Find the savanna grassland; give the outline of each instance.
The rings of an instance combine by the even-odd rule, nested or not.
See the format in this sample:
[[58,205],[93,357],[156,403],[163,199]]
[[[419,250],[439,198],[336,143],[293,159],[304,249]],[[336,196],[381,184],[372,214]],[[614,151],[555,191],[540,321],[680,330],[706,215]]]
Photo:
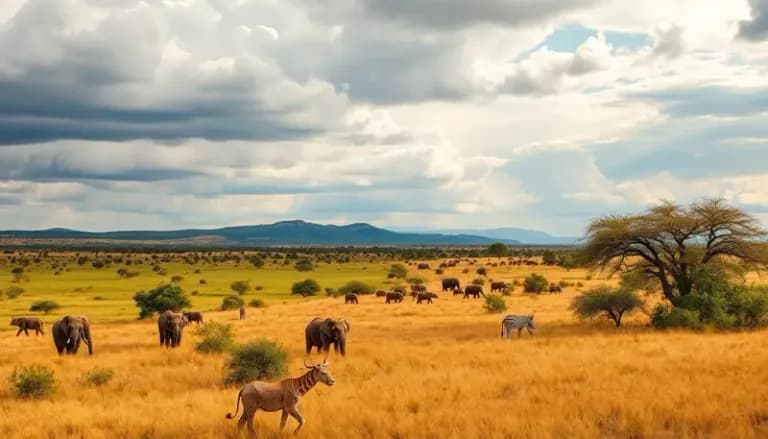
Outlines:
[[[136,291],[150,289],[178,274],[195,308],[204,311],[206,320],[230,323],[239,342],[264,337],[281,343],[290,355],[289,375],[303,374],[304,326],[314,316],[345,317],[351,324],[347,358],[331,355],[331,371],[337,384],[330,388],[319,384],[299,404],[306,421],[301,438],[481,438],[702,437],[745,438],[768,437],[768,346],[765,331],[732,333],[660,332],[648,328],[643,313],[630,317],[618,331],[606,322],[578,322],[567,309],[578,287],[565,287],[563,294],[526,295],[519,286],[505,299],[510,313],[536,313],[536,336],[504,341],[499,339],[501,314],[488,314],[480,301],[442,293],[433,305],[418,305],[408,297],[403,304],[384,305],[382,297],[362,296],[359,305],[345,305],[342,297],[303,298],[289,295],[292,282],[312,277],[323,287],[336,288],[352,278],[388,288],[386,273],[391,261],[320,264],[312,272],[298,272],[291,267],[269,262],[261,270],[244,263],[161,263],[166,275],[159,275],[146,264],[130,268],[140,274],[128,280],[115,275],[118,265],[100,269],[73,264],[56,276],[46,260],[29,266],[19,284],[26,291],[17,298],[0,301],[0,316],[8,321],[11,315],[38,315],[27,310],[32,302],[46,298],[60,303],[62,308],[42,317],[47,324],[45,337],[15,337],[15,329],[5,325],[0,332],[0,438],[236,438],[235,422],[223,416],[235,409],[237,388],[222,385],[227,354],[198,354],[194,349],[196,326],[186,327],[181,348],[171,350],[159,347],[155,319],[136,321],[138,311],[131,298]],[[607,281],[582,270],[553,267],[491,267],[488,258],[470,267],[464,262],[440,275],[409,265],[409,274],[424,276],[431,291],[440,292],[439,279],[456,275],[465,283],[474,278],[477,264],[489,267],[489,279],[512,281],[535,271],[554,281],[580,282],[587,288]],[[57,357],[50,335],[50,322],[63,314],[86,314],[91,318],[95,352],[92,358],[82,351],[75,357]],[[18,400],[5,380],[18,364],[43,364],[55,370],[57,390],[49,399]],[[263,288],[249,291],[244,299],[263,298],[267,308],[249,308],[246,321],[237,321],[237,311],[214,311],[237,279]],[[279,413],[259,413],[255,416],[260,437],[279,437]],[[84,375],[96,367],[114,369],[114,379],[99,388],[86,385]],[[11,265],[0,266],[0,288],[12,286]],[[284,436],[290,437],[296,421],[290,420]]]

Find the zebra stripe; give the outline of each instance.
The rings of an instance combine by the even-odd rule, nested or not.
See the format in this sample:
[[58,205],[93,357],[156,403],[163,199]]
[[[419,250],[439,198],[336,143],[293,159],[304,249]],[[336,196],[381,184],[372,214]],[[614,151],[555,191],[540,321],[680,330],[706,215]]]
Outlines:
[[532,315],[527,316],[517,315],[508,315],[501,321],[501,338],[509,338],[512,329],[517,329],[519,337],[521,334],[523,329],[527,329],[528,333],[532,336],[535,329],[534,320],[534,316]]

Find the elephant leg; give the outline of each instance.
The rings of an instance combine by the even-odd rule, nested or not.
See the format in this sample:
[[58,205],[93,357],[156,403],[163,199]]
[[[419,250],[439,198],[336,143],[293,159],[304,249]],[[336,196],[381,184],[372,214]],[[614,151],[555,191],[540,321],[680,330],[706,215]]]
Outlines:
[[281,418],[280,427],[281,431],[285,426],[287,421],[288,415],[288,411],[284,408],[282,411]]
[[28,328],[26,327],[25,326],[24,331],[25,335],[28,336],[29,336]]
[[522,328],[518,328],[518,338],[522,337],[521,336],[522,330]]
[[16,336],[18,337],[24,329],[23,327],[19,327],[19,331],[18,329]]
[[251,438],[255,438],[256,436],[256,431],[254,425],[254,418],[255,412],[249,412],[247,418],[247,424],[249,436]]
[[245,410],[238,421],[238,433],[242,432],[242,430],[245,426],[247,422],[248,418],[247,413]]
[[304,419],[295,406],[290,408],[289,409],[289,414],[295,419],[296,419],[299,424],[294,433],[298,433],[301,429],[302,428],[304,423]]

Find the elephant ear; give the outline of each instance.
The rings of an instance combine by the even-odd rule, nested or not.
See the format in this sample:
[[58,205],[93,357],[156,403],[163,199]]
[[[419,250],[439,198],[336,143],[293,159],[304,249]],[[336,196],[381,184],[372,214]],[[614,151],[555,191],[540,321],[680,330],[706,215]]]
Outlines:
[[345,319],[341,319],[340,318],[339,323],[345,327],[347,333],[350,329],[350,325],[349,322]]
[[64,316],[61,320],[61,321],[64,325],[69,326],[70,322],[70,316]]

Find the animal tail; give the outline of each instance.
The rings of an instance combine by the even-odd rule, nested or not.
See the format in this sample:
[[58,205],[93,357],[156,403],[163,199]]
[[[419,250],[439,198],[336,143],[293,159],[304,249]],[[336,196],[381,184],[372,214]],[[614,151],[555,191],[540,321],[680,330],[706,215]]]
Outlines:
[[501,335],[500,333],[501,338],[504,338],[504,323],[502,319],[501,328]]
[[236,409],[234,413],[235,414],[229,413],[227,413],[226,418],[227,419],[232,419],[236,416],[239,409],[240,403],[242,396],[241,397],[243,390],[242,387],[238,394],[237,398],[237,402]]

